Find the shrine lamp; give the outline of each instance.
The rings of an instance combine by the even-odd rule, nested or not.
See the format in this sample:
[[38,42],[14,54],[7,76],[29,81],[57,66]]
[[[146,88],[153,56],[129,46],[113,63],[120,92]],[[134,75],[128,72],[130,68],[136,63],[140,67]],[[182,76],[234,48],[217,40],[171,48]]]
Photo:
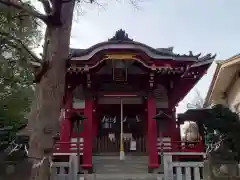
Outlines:
[[155,116],[152,118],[155,119],[157,122],[158,133],[164,132],[168,130],[168,128],[169,124],[168,119],[172,119],[171,117],[162,111],[158,111],[160,112]]
[[83,130],[84,126],[84,120],[87,119],[83,114],[83,113],[74,112],[71,117],[70,119],[74,125],[74,123],[76,123],[77,129],[77,148],[78,164],[78,174],[83,174],[83,171],[82,173],[80,164],[81,163],[80,150],[81,146],[80,148],[80,132]]
[[83,130],[84,126],[84,120],[87,119],[83,114],[84,113],[75,112],[71,115],[70,119],[73,124],[76,123],[76,127],[75,125],[77,132],[78,133],[79,133]]

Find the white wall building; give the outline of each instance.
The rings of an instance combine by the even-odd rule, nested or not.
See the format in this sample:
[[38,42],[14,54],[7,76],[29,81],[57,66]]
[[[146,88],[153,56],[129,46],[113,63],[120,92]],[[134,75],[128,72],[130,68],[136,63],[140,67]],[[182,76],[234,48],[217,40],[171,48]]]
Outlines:
[[240,113],[240,54],[238,54],[224,61],[217,62],[217,67],[206,98],[205,106],[207,106],[211,104],[223,104],[228,106],[231,110],[235,112]]

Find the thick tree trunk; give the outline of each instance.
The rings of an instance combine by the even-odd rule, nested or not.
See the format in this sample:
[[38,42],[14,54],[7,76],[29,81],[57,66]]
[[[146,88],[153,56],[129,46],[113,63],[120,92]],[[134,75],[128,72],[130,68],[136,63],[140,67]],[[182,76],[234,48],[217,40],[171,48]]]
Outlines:
[[47,47],[45,56],[45,60],[50,62],[50,68],[47,72],[42,78],[39,84],[37,84],[36,91],[36,98],[29,116],[29,127],[31,130],[30,137],[29,160],[33,163],[33,167],[31,170],[31,180],[48,180],[50,175],[49,164],[49,158],[52,154],[52,150],[54,145],[53,135],[54,137],[58,131],[59,127],[59,118],[62,100],[64,94],[66,63],[69,53],[70,38],[73,14],[74,6],[76,1],[70,1],[67,3],[62,4],[61,17],[62,27],[47,27],[48,39],[48,43],[44,43]]

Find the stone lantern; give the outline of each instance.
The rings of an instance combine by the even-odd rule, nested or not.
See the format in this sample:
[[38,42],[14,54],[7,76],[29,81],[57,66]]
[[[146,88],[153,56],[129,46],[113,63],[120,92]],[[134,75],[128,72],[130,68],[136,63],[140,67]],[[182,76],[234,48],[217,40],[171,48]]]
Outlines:
[[80,133],[83,131],[84,127],[84,120],[87,119],[82,113],[74,112],[70,118],[70,119],[74,125],[76,123],[77,139],[77,148],[78,164],[78,174],[83,174],[82,170],[81,169],[80,162],[81,164],[80,151]]
[[155,116],[152,118],[155,119],[157,122],[157,126],[159,136],[160,134],[169,130],[169,122],[168,122],[171,117],[162,111],[158,111],[160,112]]

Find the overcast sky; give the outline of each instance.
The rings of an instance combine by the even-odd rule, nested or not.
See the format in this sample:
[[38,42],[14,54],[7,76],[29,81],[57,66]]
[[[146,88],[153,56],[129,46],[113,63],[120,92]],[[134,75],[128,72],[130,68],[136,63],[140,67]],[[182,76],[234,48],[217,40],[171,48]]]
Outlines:
[[[217,60],[223,60],[239,53],[240,37],[240,17],[239,12],[240,4],[240,0],[140,0],[139,9],[129,4],[128,0],[100,0],[105,7],[85,5],[75,18],[72,31],[71,43],[71,47],[78,48],[86,48],[102,41],[104,41],[113,36],[116,30],[122,28],[128,33],[130,38],[156,48],[174,46],[175,53],[188,53],[189,49],[196,53],[202,52],[202,54],[211,53],[217,53]],[[215,65],[213,65],[208,72],[197,85],[194,89],[197,89],[205,97],[210,82],[215,69]],[[195,94],[193,90],[183,101],[178,109],[179,112],[184,111],[186,104],[194,98]],[[104,2],[110,2],[107,4]]]

